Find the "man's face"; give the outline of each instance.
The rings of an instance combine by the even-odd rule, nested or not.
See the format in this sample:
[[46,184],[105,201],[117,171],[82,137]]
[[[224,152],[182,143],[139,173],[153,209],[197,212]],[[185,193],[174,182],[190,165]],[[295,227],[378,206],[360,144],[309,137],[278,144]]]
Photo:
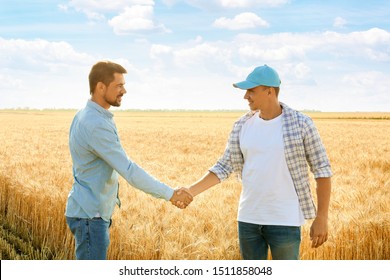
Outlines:
[[268,95],[270,88],[263,86],[259,86],[251,89],[248,89],[245,94],[244,99],[248,100],[248,104],[251,110],[253,111],[260,110],[265,106],[266,106],[269,100]]
[[123,74],[118,73],[114,73],[114,80],[107,86],[105,88],[104,92],[102,96],[103,98],[103,102],[106,103],[104,107],[107,109],[111,106],[119,107],[121,105],[122,97],[126,92],[126,90],[124,86],[125,82]]

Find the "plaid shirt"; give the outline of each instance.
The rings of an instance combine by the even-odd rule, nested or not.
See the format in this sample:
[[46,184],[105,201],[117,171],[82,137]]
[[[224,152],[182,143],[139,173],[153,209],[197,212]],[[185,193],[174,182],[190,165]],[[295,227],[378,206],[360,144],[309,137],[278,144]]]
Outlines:
[[[317,130],[311,118],[301,113],[290,108],[281,102],[283,113],[283,134],[286,162],[293,181],[296,192],[298,196],[300,206],[305,219],[311,219],[316,217],[316,210],[311,193],[307,163],[315,178],[331,177],[332,173],[329,160]],[[234,125],[228,141],[227,146],[223,155],[213,167],[209,171],[215,174],[221,181],[227,179],[232,172],[236,172],[240,179],[244,163],[244,159],[240,147],[240,141],[239,137],[241,129],[244,123],[256,113],[251,111],[246,114],[237,121]]]

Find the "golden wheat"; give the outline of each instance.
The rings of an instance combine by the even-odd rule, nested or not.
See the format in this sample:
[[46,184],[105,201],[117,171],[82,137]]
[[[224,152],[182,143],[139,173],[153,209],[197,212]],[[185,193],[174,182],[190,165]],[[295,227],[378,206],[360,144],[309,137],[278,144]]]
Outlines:
[[[11,111],[0,111],[1,140],[0,155],[0,259],[72,259],[74,255],[73,239],[65,223],[64,214],[66,199],[72,183],[71,161],[68,149],[68,130],[75,111]],[[390,113],[354,114],[338,114],[312,113],[330,157],[334,174],[329,226],[330,238],[325,245],[317,249],[310,249],[309,232],[310,221],[303,228],[302,259],[390,259],[389,236],[390,140]],[[121,178],[121,190],[122,208],[115,211],[111,233],[111,242],[108,258],[116,259],[240,259],[235,218],[241,186],[232,175],[228,180],[195,198],[194,202],[185,210],[177,209],[167,202],[155,199],[130,186]],[[175,187],[188,185],[204,174],[215,162],[223,152],[232,124],[243,112],[124,112],[116,111],[115,118],[123,146],[131,158],[160,180]]]

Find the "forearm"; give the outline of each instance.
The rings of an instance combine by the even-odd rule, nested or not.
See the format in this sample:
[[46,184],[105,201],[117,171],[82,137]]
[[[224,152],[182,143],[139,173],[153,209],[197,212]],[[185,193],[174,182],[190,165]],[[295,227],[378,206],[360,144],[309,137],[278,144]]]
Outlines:
[[327,219],[328,217],[329,206],[330,202],[331,190],[331,178],[329,177],[327,178],[317,178],[316,180],[317,186],[316,191],[317,189],[317,205],[318,203],[317,217],[322,217]]
[[212,172],[208,172],[206,175],[196,182],[189,187],[189,189],[192,195],[195,196],[220,183],[220,181],[218,177],[213,173]]
[[127,181],[131,185],[136,188],[142,191],[151,195],[156,198],[161,198],[167,200],[167,201],[171,199],[175,191],[169,186],[161,182],[148,173],[143,169],[135,163],[133,162],[126,171],[121,174]]
[[313,222],[310,231],[310,237],[312,241],[312,248],[317,248],[327,241],[328,237],[328,214],[329,206],[331,191],[331,181],[330,177],[326,177],[322,178],[316,178],[317,186],[317,199],[318,207],[317,216]]

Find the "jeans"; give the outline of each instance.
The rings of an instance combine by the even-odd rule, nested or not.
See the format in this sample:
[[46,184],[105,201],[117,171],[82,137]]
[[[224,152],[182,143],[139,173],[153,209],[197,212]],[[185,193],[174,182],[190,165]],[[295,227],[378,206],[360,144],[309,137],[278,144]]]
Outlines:
[[277,260],[299,260],[299,252],[301,240],[301,232],[300,227],[289,226],[260,225],[241,222],[238,222],[238,230],[241,254],[244,260],[266,260],[268,255],[268,248],[270,248],[272,259]]
[[95,218],[91,219],[85,218],[78,218],[66,217],[67,223],[75,239],[75,252],[77,260],[105,260],[106,258],[108,247],[110,242],[109,237],[109,228],[111,225],[111,221],[107,222],[100,218]]

